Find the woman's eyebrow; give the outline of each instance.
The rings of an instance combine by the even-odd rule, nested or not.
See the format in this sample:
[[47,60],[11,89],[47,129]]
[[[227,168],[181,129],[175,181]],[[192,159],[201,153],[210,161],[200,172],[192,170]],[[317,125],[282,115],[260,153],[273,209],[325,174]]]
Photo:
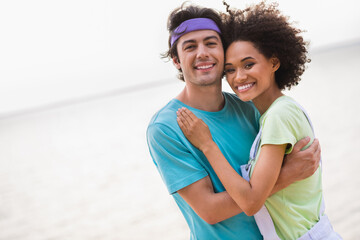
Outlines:
[[[255,59],[253,57],[249,56],[244,58],[239,62],[243,62],[249,59]],[[233,64],[231,63],[225,63],[224,65],[226,66],[231,65]]]
[[249,56],[244,58],[240,61],[243,62],[249,59],[255,59],[253,57]]

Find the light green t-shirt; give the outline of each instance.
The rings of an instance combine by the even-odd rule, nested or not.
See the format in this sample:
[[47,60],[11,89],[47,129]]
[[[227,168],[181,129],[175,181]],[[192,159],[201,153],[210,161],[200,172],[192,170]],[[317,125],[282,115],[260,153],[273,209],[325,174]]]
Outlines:
[[[318,222],[322,196],[322,189],[321,172],[320,167],[312,176],[304,180],[296,182],[273,195],[266,200],[265,204],[273,220],[277,234],[282,239],[290,240],[299,238]],[[261,150],[261,146],[265,144],[272,144],[277,145],[288,144],[285,154],[291,153],[293,147],[297,141],[307,136],[311,136],[311,141],[306,148],[312,143],[314,136],[310,125],[304,113],[293,101],[289,96],[281,96],[273,102],[267,111],[261,116],[260,121],[262,128],[262,133],[260,143],[260,147],[255,160],[251,169],[250,176],[258,159]]]

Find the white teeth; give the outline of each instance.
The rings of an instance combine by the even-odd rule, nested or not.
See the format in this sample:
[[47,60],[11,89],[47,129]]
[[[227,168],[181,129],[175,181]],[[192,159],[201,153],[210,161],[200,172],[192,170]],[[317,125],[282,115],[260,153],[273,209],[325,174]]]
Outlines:
[[252,85],[253,87],[253,83],[248,83],[250,84],[243,85],[238,87],[239,92],[240,90],[244,90],[251,87]]
[[214,65],[208,65],[204,66],[198,66],[197,69],[207,69],[212,67]]

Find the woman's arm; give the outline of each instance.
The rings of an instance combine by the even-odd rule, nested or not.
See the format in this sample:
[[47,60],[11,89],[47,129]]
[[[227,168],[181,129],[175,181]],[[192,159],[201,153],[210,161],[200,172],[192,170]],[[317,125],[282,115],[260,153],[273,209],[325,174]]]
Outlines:
[[265,145],[263,146],[251,180],[248,182],[239,175],[231,166],[225,158],[216,144],[212,139],[208,126],[200,119],[195,116],[192,112],[187,109],[182,109],[178,111],[178,123],[185,135],[192,144],[203,152],[212,166],[228,193],[244,212],[248,215],[253,215],[259,210],[273,189],[279,175],[285,151],[286,145]]
[[183,198],[200,217],[209,224],[215,224],[222,221],[234,216],[242,212],[238,205],[226,191],[215,193],[210,177],[206,175],[206,177],[183,188],[177,191],[179,195]]
[[285,150],[286,145],[265,145],[262,147],[260,155],[252,176],[249,182],[242,178],[232,167],[225,158],[218,147],[215,142],[213,142],[201,147],[203,152],[212,166],[228,193],[245,213],[250,216],[258,212],[272,191],[279,175]]

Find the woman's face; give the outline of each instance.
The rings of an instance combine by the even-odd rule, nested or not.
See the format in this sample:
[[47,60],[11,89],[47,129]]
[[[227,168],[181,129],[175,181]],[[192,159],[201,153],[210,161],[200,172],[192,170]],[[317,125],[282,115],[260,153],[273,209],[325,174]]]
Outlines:
[[233,90],[242,101],[249,101],[264,96],[267,100],[276,90],[278,93],[279,89],[275,81],[275,71],[279,68],[280,64],[277,58],[272,58],[268,59],[256,49],[252,43],[247,41],[234,41],[229,47],[226,52],[225,65],[225,72],[227,80]]

